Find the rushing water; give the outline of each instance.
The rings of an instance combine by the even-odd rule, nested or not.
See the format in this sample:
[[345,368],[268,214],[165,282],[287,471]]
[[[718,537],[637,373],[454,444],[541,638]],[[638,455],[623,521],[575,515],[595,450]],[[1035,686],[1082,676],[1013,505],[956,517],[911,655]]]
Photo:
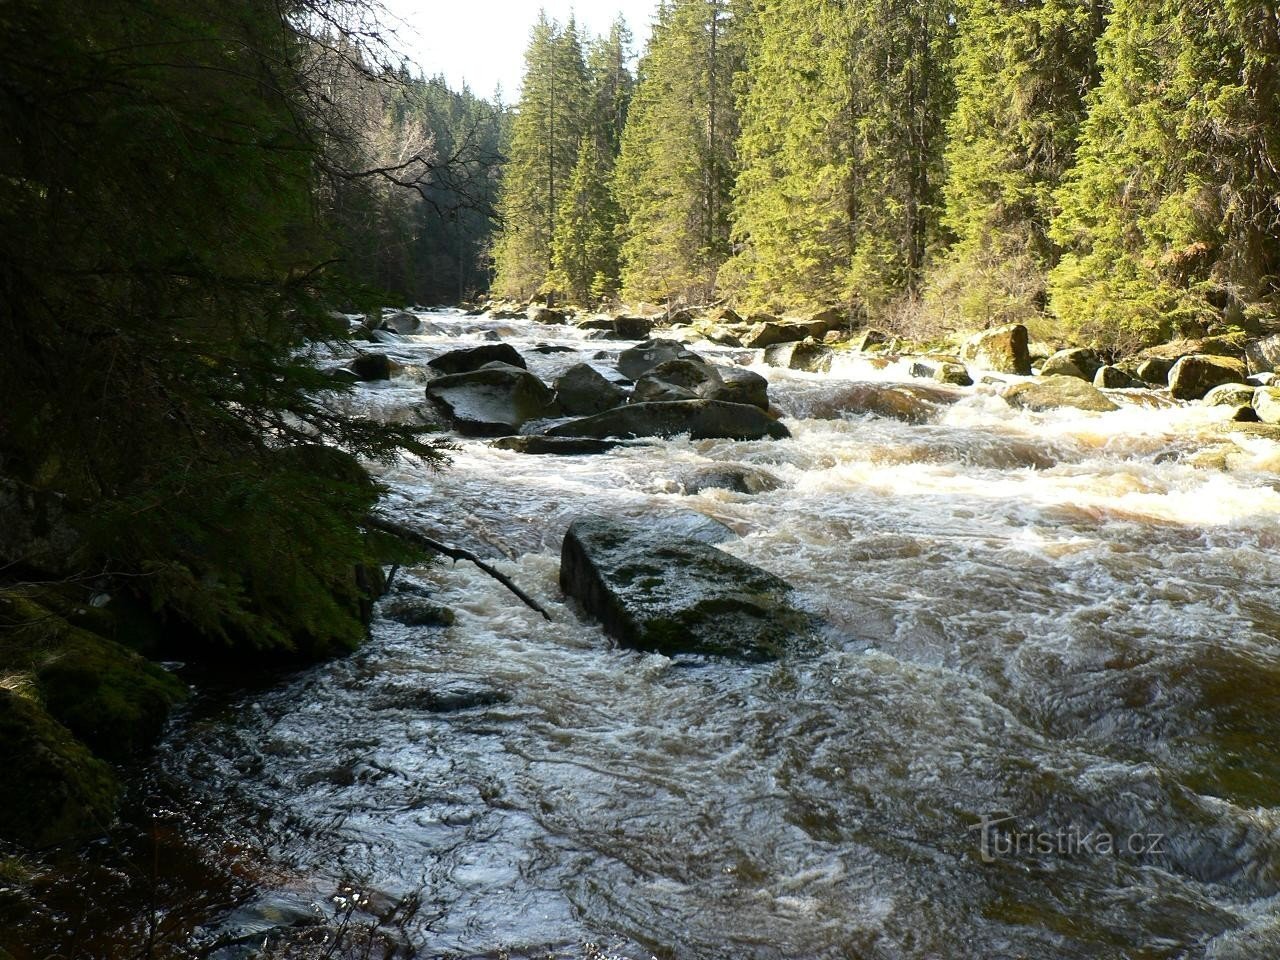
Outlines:
[[[551,610],[549,624],[467,563],[400,572],[398,588],[428,591],[458,615],[447,630],[375,621],[372,641],[356,655],[191,715],[176,726],[151,775],[158,792],[194,813],[205,861],[245,878],[233,896],[184,913],[182,883],[166,885],[171,913],[198,917],[193,943],[237,940],[357,901],[356,918],[400,910],[393,925],[404,956],[587,956],[591,947],[628,958],[1254,958],[1280,956],[1280,485],[1280,447],[1268,440],[1217,433],[1221,412],[1133,393],[1114,414],[1015,412],[991,388],[913,388],[905,367],[843,356],[825,376],[767,369],[750,352],[697,346],[722,361],[753,360],[795,437],[789,441],[664,441],[575,458],[526,456],[463,440],[447,470],[432,474],[412,459],[384,472],[390,514],[485,555]],[[561,598],[557,585],[559,545],[569,521],[583,513],[646,516],[693,510],[721,520],[741,536],[721,548],[789,579],[803,605],[834,626],[826,643],[771,664],[681,662],[619,648]],[[421,403],[424,360],[498,330],[544,379],[623,342],[587,341],[579,331],[439,313],[426,315],[431,331],[384,348],[409,369],[391,382],[361,386],[354,404],[385,417],[407,417]],[[749,469],[754,495],[698,486],[725,465]],[[911,407],[911,421],[862,412],[888,399]],[[573,348],[568,352],[532,353],[535,343]]]

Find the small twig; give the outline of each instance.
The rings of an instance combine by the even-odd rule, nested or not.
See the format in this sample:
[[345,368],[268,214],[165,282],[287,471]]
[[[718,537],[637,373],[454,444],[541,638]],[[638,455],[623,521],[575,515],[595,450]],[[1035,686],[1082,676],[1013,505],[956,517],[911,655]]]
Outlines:
[[487,574],[498,581],[530,608],[538,612],[548,621],[552,620],[550,614],[539,604],[524,592],[506,576],[472,553],[464,549],[448,545],[427,536],[417,531],[382,517],[371,515],[364,520],[368,526],[386,533],[418,546],[449,557],[455,560],[461,559],[470,561]]

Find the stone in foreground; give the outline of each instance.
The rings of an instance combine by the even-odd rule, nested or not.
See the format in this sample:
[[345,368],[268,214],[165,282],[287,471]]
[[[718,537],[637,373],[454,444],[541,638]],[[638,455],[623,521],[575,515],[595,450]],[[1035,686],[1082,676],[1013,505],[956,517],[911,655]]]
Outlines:
[[786,427],[755,406],[707,400],[687,400],[671,402],[633,403],[594,416],[558,425],[547,432],[547,436],[612,438],[690,435],[692,439],[720,438],[742,440],[783,439],[791,436]]
[[701,542],[646,523],[594,517],[576,520],[567,531],[562,547],[560,583],[565,594],[579,601],[586,612],[600,620],[606,632],[626,646],[667,655],[707,654],[762,661],[778,656],[790,641],[811,629],[810,618],[787,602],[791,586],[774,575]]
[[1002,397],[1013,406],[1038,411],[1043,411],[1061,408],[1071,408],[1096,412],[1110,412],[1120,408],[1090,383],[1070,376],[1050,376],[1041,380],[1016,384],[1008,388],[1002,393]]

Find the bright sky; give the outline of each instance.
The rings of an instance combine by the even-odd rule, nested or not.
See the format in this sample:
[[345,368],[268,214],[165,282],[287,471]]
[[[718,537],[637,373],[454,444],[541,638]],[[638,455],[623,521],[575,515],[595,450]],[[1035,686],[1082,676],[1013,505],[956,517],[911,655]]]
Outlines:
[[591,36],[606,32],[618,13],[624,14],[633,35],[633,53],[637,53],[647,38],[658,0],[549,0],[526,2],[519,0],[382,0],[392,17],[400,21],[392,24],[399,34],[399,46],[429,76],[443,73],[453,88],[460,88],[464,80],[477,95],[489,96],[500,83],[504,102],[513,103],[518,98],[524,51],[539,10],[544,8],[550,18],[563,21],[575,13],[580,29]]

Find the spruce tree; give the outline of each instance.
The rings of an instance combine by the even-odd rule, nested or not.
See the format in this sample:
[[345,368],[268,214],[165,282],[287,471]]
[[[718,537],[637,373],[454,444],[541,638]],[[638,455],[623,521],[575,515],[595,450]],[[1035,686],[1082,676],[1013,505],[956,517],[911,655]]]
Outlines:
[[919,288],[927,258],[940,244],[943,123],[953,99],[950,67],[954,14],[948,0],[871,0],[854,4],[830,0],[763,0],[755,10],[755,46],[750,62],[751,82],[743,98],[742,168],[736,191],[738,253],[731,272],[744,283],[748,300],[776,305],[847,300],[873,313]]
[[501,232],[495,246],[495,290],[499,295],[523,299],[537,294],[551,271],[554,222],[561,197],[575,166],[582,137],[588,129],[591,107],[589,82],[576,25],[572,19],[563,27],[539,14],[526,55],[522,93],[512,126],[498,210],[501,221]]
[[734,76],[741,59],[735,39],[735,18],[728,0],[680,0],[662,7],[641,66],[625,129],[615,179],[615,193],[623,215],[622,280],[624,295],[630,299],[707,298],[714,288],[718,269],[729,254],[729,194],[735,170],[736,112],[733,95]]
[[553,268],[545,286],[576,304],[594,303],[615,292],[618,275],[616,229],[618,218],[617,209],[611,194],[609,179],[610,162],[593,138],[588,135],[582,139],[578,159],[562,197],[557,213],[552,249]]
[[1068,250],[1050,278],[1051,309],[1071,331],[1088,340],[1119,347],[1147,342],[1179,332],[1199,332],[1219,318],[1237,322],[1274,314],[1280,294],[1280,233],[1276,229],[1280,177],[1275,160],[1279,147],[1280,45],[1273,6],[1250,0],[1219,6],[1163,0],[1117,0],[1099,49],[1101,81],[1091,96],[1075,165],[1057,195],[1062,211],[1053,224],[1053,238]]
[[1071,164],[1084,112],[1084,95],[1095,82],[1095,44],[1103,29],[1104,0],[1042,0],[1030,4],[1008,0],[962,0],[956,60],[957,103],[948,125],[945,226],[954,234],[955,243],[935,278],[940,298],[963,326],[1030,320],[1043,310],[1045,274],[1056,261],[1057,250],[1049,238],[1053,192]]

